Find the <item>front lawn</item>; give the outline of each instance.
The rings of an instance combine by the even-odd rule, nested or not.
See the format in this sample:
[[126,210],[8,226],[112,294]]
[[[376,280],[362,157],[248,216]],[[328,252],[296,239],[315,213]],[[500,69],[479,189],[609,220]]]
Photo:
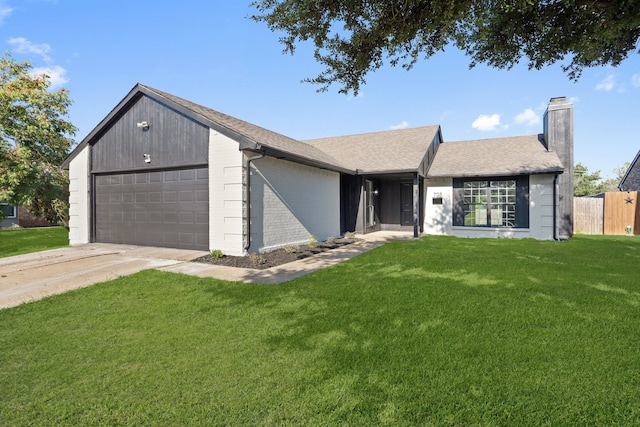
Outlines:
[[430,237],[408,242],[394,242],[346,262],[282,285],[249,285],[154,271],[147,271],[0,312],[0,425],[354,425],[358,426],[475,425],[640,425],[640,237],[576,237],[568,242]]
[[47,227],[44,228],[6,229],[0,231],[0,258],[5,257],[40,251],[68,246],[68,231],[63,227]]

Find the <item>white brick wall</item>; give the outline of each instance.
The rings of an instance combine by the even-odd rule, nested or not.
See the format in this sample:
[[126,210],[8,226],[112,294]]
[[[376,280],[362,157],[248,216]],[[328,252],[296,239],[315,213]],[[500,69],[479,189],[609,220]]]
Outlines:
[[69,177],[70,181],[69,188],[69,239],[70,245],[75,245],[89,243],[90,218],[89,209],[89,146],[85,146],[69,164]]
[[[424,228],[426,234],[449,235],[460,237],[488,237],[533,238],[543,240],[553,239],[553,175],[531,175],[529,185],[530,206],[529,219],[529,228],[524,229],[512,228],[481,228],[453,226],[453,182],[452,178],[438,179],[429,179],[425,181],[426,192]],[[443,198],[443,205],[433,205],[432,201],[435,193],[440,193]]]
[[237,142],[211,129],[210,134],[209,157],[209,228],[210,250],[218,249],[228,255],[240,256],[244,254],[243,241],[243,187],[242,183],[243,177],[243,153],[239,150]]
[[[424,234],[447,235],[452,235],[452,224],[453,218],[452,214],[453,198],[452,178],[443,178],[441,179],[427,179],[424,184],[426,189],[425,201]],[[434,205],[432,201],[437,192],[442,196],[442,205]]]
[[532,175],[530,179],[530,227],[531,233],[530,237],[543,240],[548,240],[553,239],[554,235],[553,225],[554,223],[554,204],[553,195],[554,175]]
[[252,242],[249,252],[267,251],[290,244],[307,244],[313,234],[320,242],[330,237],[340,237],[340,184],[339,173],[268,157],[252,162],[251,169],[251,220]]

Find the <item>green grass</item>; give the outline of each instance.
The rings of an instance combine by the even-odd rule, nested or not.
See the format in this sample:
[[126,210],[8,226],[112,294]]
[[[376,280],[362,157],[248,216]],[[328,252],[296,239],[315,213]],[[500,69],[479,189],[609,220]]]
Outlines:
[[567,242],[543,242],[528,240],[483,240],[429,237],[417,241],[392,243],[351,260],[283,285],[258,286],[152,271],[147,271],[0,312],[0,425],[381,425],[404,426],[427,425],[640,425],[640,238],[578,236]]
[[0,230],[0,258],[5,257],[40,251],[68,246],[68,231],[62,227],[49,227],[45,228],[37,228],[15,229]]

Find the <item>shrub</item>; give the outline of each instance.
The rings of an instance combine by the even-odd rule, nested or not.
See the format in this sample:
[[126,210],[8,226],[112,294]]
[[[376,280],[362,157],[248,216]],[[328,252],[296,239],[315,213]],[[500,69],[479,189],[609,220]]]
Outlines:
[[344,232],[344,237],[348,239],[352,239],[355,238],[356,233],[354,232],[346,232],[345,234]]
[[224,257],[224,255],[222,251],[218,249],[215,249],[210,252],[210,256],[215,259],[219,259],[223,257]]
[[335,237],[330,237],[327,239],[327,243],[330,245],[334,245],[336,241]]
[[308,245],[310,248],[314,248],[317,246],[318,242],[318,241],[315,235],[311,235],[309,239]]
[[249,255],[249,259],[252,265],[257,266],[259,266],[265,264],[267,260],[266,259],[263,255],[257,253],[253,253]]
[[294,245],[287,245],[284,247],[284,251],[288,254],[292,254],[297,252],[299,248],[298,246]]

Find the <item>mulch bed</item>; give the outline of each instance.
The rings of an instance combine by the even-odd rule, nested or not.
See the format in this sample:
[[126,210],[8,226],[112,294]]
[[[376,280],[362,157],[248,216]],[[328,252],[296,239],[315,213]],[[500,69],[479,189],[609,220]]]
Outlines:
[[331,243],[325,242],[320,242],[313,247],[306,245],[292,246],[258,254],[252,254],[245,256],[229,256],[225,255],[220,258],[215,258],[210,255],[204,256],[191,261],[224,266],[257,269],[262,270],[277,266],[325,252],[352,244],[360,240],[355,238],[340,238]]

